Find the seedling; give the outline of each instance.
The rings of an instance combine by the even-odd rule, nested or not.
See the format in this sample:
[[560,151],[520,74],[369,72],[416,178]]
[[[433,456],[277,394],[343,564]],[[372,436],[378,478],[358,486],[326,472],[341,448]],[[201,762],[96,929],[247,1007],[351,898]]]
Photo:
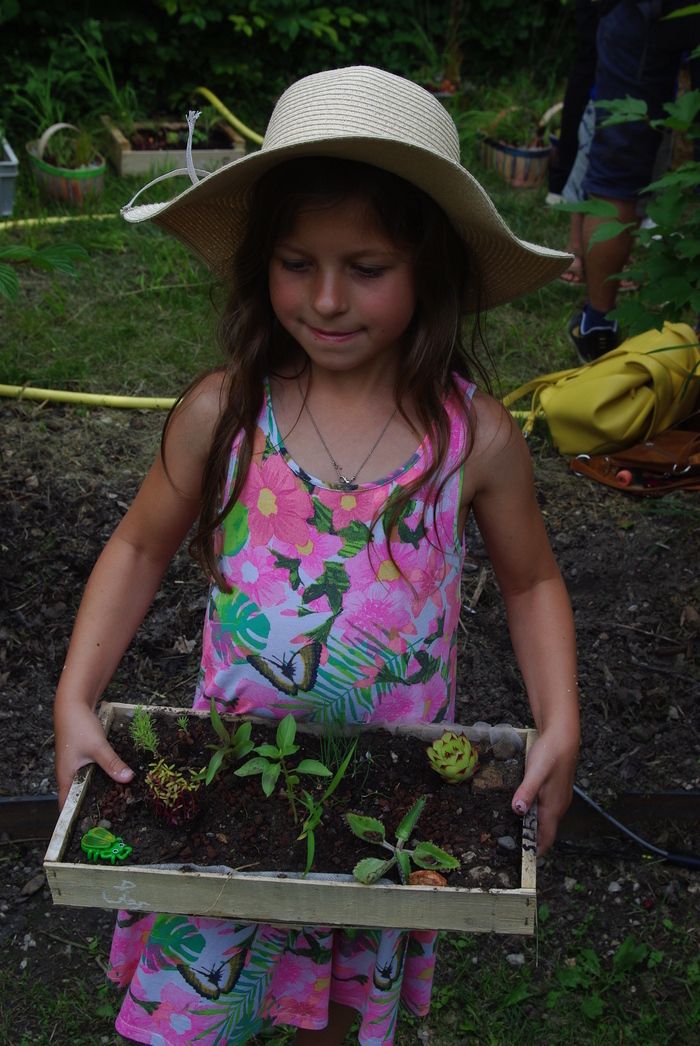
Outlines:
[[316,800],[307,790],[302,790],[300,802],[307,811],[307,816],[302,824],[302,831],[298,837],[299,840],[307,839],[307,859],[304,875],[308,874],[311,869],[315,853],[315,830],[320,822],[325,804],[335,791],[340,783],[354,755],[357,743],[356,739],[350,747],[344,759],[337,769],[331,781],[320,797]]
[[236,776],[246,777],[258,774],[262,775],[261,786],[265,795],[270,798],[281,773],[283,777],[286,795],[289,802],[294,823],[298,824],[297,800],[296,792],[300,774],[325,777],[332,777],[331,771],[320,761],[311,759],[304,759],[296,767],[290,767],[286,761],[300,749],[294,742],[297,726],[293,716],[289,714],[279,722],[276,733],[276,745],[263,744],[253,748],[258,755],[234,771]]
[[187,716],[183,714],[176,718],[176,723],[180,731],[184,733],[189,733],[189,721]]
[[149,711],[139,705],[135,710],[130,726],[130,731],[134,745],[138,750],[150,752],[154,757],[158,757],[158,737],[152,717]]
[[158,818],[175,827],[192,820],[199,809],[198,794],[201,788],[201,773],[191,769],[179,770],[161,759],[151,765],[145,778],[145,785],[148,795],[148,800],[154,813]]
[[440,738],[435,740],[426,750],[432,769],[450,784],[458,784],[468,780],[474,775],[478,766],[478,753],[465,735],[456,733],[452,731],[445,731]]
[[240,760],[253,749],[253,744],[250,738],[252,727],[250,722],[243,723],[229,733],[223,720],[216,707],[215,701],[212,695],[210,710],[210,716],[213,728],[220,740],[219,744],[206,746],[214,751],[206,770],[200,771],[200,779],[204,779],[206,786],[210,784],[225,762],[229,760],[236,761]]
[[424,809],[428,797],[422,796],[414,804],[401,821],[396,830],[396,845],[387,841],[384,825],[376,818],[350,813],[344,815],[352,832],[363,841],[380,845],[392,854],[388,860],[368,858],[362,860],[353,868],[353,876],[360,882],[367,885],[374,884],[396,864],[398,868],[401,883],[405,885],[411,873],[411,861],[421,869],[439,870],[452,870],[459,867],[459,860],[430,842],[417,842],[413,851],[405,848]]

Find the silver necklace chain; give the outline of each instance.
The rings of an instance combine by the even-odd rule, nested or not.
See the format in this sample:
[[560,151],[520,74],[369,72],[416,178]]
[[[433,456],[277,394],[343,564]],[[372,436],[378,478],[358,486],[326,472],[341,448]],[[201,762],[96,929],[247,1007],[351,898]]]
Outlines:
[[352,477],[345,476],[340,466],[336,461],[331,452],[316,422],[299,383],[299,388],[303,401],[303,405],[327,455],[337,475],[339,483],[344,489],[352,489],[358,476],[371,457],[384,436],[397,412],[397,407],[390,415],[374,443]]

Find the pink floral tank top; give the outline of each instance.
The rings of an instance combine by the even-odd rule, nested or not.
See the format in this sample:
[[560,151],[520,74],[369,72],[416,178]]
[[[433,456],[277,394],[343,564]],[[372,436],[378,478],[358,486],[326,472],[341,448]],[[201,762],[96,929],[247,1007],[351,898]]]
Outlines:
[[[211,696],[227,711],[280,718],[291,711],[297,718],[328,724],[375,722],[452,721],[454,717],[456,641],[464,547],[458,528],[462,468],[448,478],[435,507],[427,503],[423,488],[405,505],[395,529],[390,559],[380,511],[390,496],[424,472],[430,449],[427,437],[404,465],[382,480],[347,489],[310,477],[288,454],[275,420],[267,384],[250,467],[241,497],[225,518],[218,537],[219,564],[231,592],[211,587],[204,627],[202,660],[194,707],[209,709]],[[462,416],[451,398],[446,402],[451,432],[446,472],[452,471],[462,455],[466,436]],[[237,444],[234,440],[226,487],[227,497],[233,483]],[[471,400],[475,386],[458,378],[461,395]]]

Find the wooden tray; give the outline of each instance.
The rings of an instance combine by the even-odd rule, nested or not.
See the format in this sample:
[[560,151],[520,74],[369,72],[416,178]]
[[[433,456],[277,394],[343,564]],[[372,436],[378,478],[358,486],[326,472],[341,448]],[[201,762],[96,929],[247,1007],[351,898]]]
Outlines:
[[[45,857],[44,866],[54,903],[71,906],[165,912],[301,926],[318,924],[349,927],[430,929],[532,935],[536,916],[536,812],[534,807],[524,819],[522,837],[521,880],[519,889],[378,885],[364,886],[348,876],[275,872],[263,873],[210,870],[189,870],[191,866],[161,868],[121,863],[117,866],[66,862],[63,857],[94,769],[94,764],[73,785],[58,820]],[[132,717],[135,706],[120,703],[103,704],[100,714],[108,735],[112,725]],[[431,740],[445,732],[444,723],[399,727],[395,731]],[[521,730],[526,756],[537,733],[533,730]],[[159,714],[181,715],[183,708],[158,709]],[[469,734],[471,728],[455,723],[449,729]],[[299,732],[318,732],[311,725],[299,724]]]

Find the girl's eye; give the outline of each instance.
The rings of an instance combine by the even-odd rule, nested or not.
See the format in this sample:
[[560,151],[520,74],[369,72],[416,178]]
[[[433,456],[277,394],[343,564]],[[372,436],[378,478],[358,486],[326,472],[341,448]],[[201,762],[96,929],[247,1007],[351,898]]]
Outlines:
[[380,277],[386,271],[386,267],[355,265],[355,270],[361,277],[370,279]]
[[299,260],[293,259],[280,259],[281,267],[286,271],[297,273],[304,272],[309,264],[305,261],[300,259]]

